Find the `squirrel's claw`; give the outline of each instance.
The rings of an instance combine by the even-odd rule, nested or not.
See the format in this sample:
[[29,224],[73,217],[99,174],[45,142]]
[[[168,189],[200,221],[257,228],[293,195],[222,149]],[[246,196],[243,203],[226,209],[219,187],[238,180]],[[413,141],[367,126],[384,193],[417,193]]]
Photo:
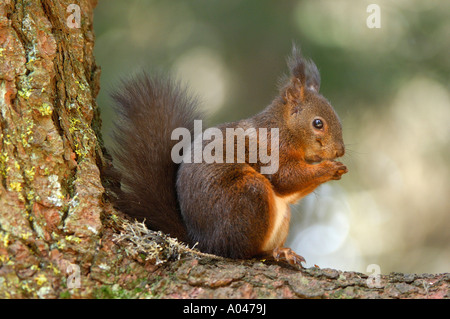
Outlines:
[[302,269],[303,267],[301,263],[306,262],[304,258],[301,256],[292,251],[292,249],[283,247],[278,247],[273,250],[273,258],[277,261],[283,260],[287,262],[291,265],[295,265],[300,266]]

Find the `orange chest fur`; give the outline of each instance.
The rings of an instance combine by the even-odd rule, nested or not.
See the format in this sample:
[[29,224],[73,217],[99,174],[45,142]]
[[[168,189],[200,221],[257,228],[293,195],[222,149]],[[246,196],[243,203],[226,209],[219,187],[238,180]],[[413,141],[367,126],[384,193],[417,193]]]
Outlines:
[[287,237],[289,230],[290,216],[291,218],[290,204],[294,203],[302,197],[302,194],[294,194],[287,196],[282,197],[277,195],[273,193],[271,204],[271,224],[262,247],[263,251],[269,251],[279,247],[283,246]]

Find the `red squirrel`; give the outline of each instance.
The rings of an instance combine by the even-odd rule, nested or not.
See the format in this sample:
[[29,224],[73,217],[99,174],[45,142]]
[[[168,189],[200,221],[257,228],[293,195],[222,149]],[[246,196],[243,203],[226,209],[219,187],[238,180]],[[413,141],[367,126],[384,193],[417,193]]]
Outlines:
[[[189,244],[197,244],[200,251],[237,259],[271,256],[300,266],[305,259],[284,246],[289,229],[290,215],[289,206],[313,191],[320,185],[331,180],[339,180],[347,171],[346,165],[334,160],[343,156],[345,151],[340,120],[330,103],[319,93],[320,75],[314,62],[303,57],[299,49],[294,46],[288,61],[290,73],[272,103],[259,113],[247,119],[215,126],[216,130],[226,135],[226,129],[267,129],[269,140],[274,128],[278,134],[277,155],[274,172],[263,172],[262,167],[268,166],[259,159],[251,161],[250,138],[246,139],[240,161],[234,152],[234,161],[209,162],[204,159],[199,162],[189,160],[178,163],[173,160],[172,150],[179,141],[171,139],[173,131],[181,127],[194,134],[194,121],[202,118],[197,108],[197,103],[179,83],[163,76],[150,76],[144,73],[125,82],[112,96],[116,103],[118,117],[113,130],[115,145],[112,151],[115,183],[115,204],[118,209],[132,217],[145,221],[150,229],[159,230]],[[226,138],[221,149],[216,147],[215,152],[227,153]],[[271,143],[267,143],[268,154],[275,151]],[[231,146],[238,152],[237,142],[233,137]],[[206,146],[208,141],[202,141],[202,147]],[[193,158],[187,153],[185,159]]]

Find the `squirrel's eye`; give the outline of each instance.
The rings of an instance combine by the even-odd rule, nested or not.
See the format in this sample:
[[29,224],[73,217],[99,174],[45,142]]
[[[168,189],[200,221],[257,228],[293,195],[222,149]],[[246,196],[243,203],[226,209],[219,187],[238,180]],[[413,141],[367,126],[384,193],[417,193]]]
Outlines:
[[322,129],[324,125],[323,126],[323,121],[320,119],[314,119],[312,125],[313,123],[313,126],[317,129]]

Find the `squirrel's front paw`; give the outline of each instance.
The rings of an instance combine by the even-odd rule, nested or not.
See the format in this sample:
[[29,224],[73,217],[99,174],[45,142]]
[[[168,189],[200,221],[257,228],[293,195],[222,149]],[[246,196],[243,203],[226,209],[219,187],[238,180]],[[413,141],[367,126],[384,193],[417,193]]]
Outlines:
[[287,262],[292,265],[296,265],[301,267],[302,269],[303,267],[301,263],[301,262],[305,262],[305,260],[302,256],[298,255],[289,248],[282,247],[278,247],[273,250],[273,258],[277,261],[283,260]]
[[348,172],[347,168],[343,163],[335,161],[326,161],[322,163],[326,166],[326,169],[328,173],[332,180],[340,180],[342,175]]

